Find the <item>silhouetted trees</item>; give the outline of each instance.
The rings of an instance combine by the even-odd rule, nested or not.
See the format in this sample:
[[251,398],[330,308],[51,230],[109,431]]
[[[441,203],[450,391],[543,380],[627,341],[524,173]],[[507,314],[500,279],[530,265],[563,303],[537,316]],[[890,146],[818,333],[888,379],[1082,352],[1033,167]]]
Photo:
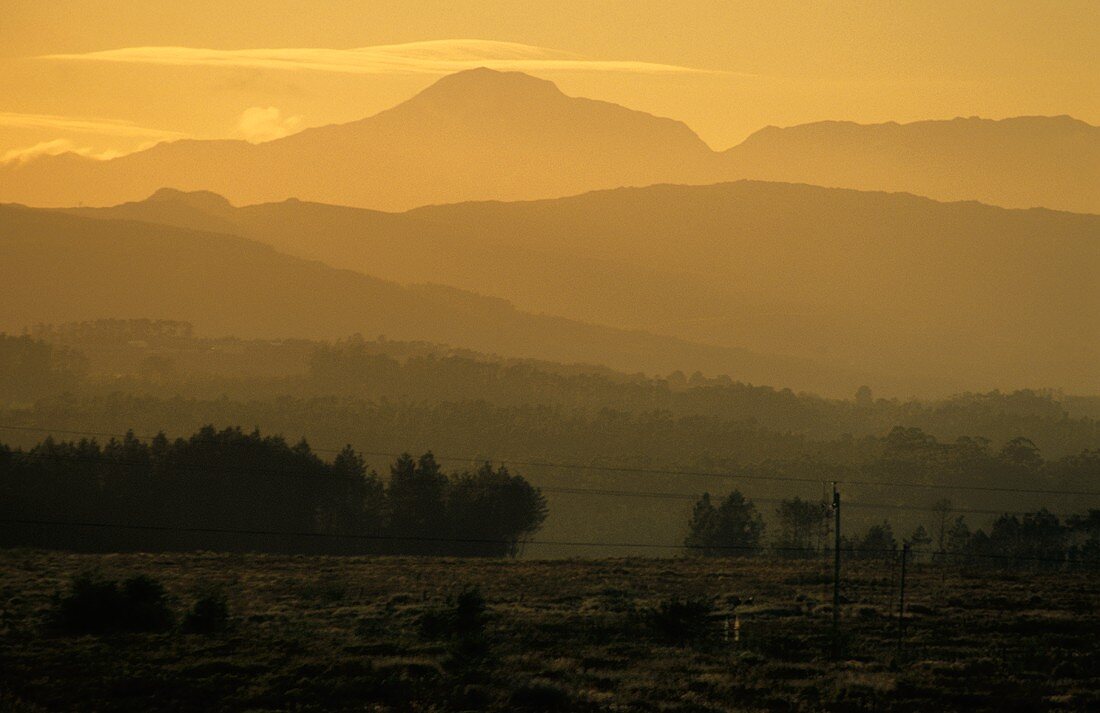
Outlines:
[[888,559],[894,556],[897,550],[897,542],[894,536],[893,529],[889,522],[884,522],[872,525],[862,534],[852,537],[842,537],[841,548],[849,558],[860,559]]
[[1056,515],[1044,509],[1019,515],[1006,513],[995,520],[987,534],[982,528],[971,533],[962,516],[958,518],[948,538],[948,549],[944,556],[948,561],[973,566],[1001,566],[1043,568],[1055,568],[1070,564],[1100,565],[1100,560],[1090,555],[1095,552],[1100,541],[1097,537],[1099,533],[1076,529],[1078,524],[1087,520],[1087,516],[1073,518],[1069,524],[1063,524]]
[[450,534],[447,530],[446,491],[449,482],[429,452],[416,460],[407,454],[399,458],[390,468],[390,478],[387,496],[391,520],[391,533],[397,538],[405,538],[401,543],[402,550],[423,554],[435,553],[444,548],[444,543],[429,538],[447,538]]
[[715,508],[711,502],[709,494],[704,493],[701,499],[695,505],[689,525],[689,532],[684,542],[685,546],[700,554],[710,556],[751,556],[761,552],[765,525],[754,504],[746,499],[740,492],[734,490]]
[[0,543],[88,550],[146,550],[213,549],[275,551],[514,556],[547,518],[545,498],[522,477],[486,464],[473,473],[444,474],[430,452],[417,459],[405,454],[392,465],[388,485],[367,469],[361,456],[347,446],[329,463],[318,457],[304,440],[292,446],[282,439],[230,428],[219,431],[208,425],[187,439],[169,440],[161,434],[147,443],[130,434],[101,446],[94,440],[59,442],[49,438],[26,451],[0,446],[0,521]]
[[[1020,514],[1006,513],[996,518],[987,532],[983,529],[971,530],[962,515],[945,525],[941,548],[931,549],[935,540],[922,524],[918,524],[904,542],[912,547],[913,561],[929,561],[964,566],[1032,568],[1100,567],[1100,509],[1072,516],[1063,522],[1047,509]],[[694,553],[711,556],[744,556],[761,552],[765,526],[752,502],[735,490],[716,507],[707,492],[695,503],[683,545]],[[827,504],[794,498],[781,501],[776,513],[780,533],[773,544],[776,557],[795,558],[830,553],[832,544],[825,537],[829,530],[830,509]],[[884,520],[841,537],[842,557],[849,560],[894,560],[901,551],[891,522]]]
[[[544,409],[569,416],[578,413],[590,418],[606,410],[638,419],[657,413],[676,422],[689,421],[736,448],[747,458],[785,458],[814,449],[816,443],[847,440],[848,448],[869,451],[883,447],[882,435],[899,425],[916,441],[906,446],[903,437],[890,439],[896,460],[931,456],[937,448],[919,449],[921,432],[956,450],[968,439],[973,457],[997,456],[999,446],[1024,434],[1046,454],[1062,456],[1100,447],[1100,400],[1032,390],[957,395],[943,400],[924,401],[872,398],[868,389],[848,400],[830,399],[784,389],[736,382],[727,376],[674,373],[664,378],[620,373],[601,367],[504,358],[418,342],[370,341],[357,337],[339,341],[208,339],[195,337],[187,323],[158,320],[102,320],[94,322],[35,327],[32,341],[54,346],[53,362],[85,361],[86,371],[62,368],[68,379],[62,388],[54,381],[10,379],[6,388],[0,368],[0,401],[26,402],[68,391],[80,395],[127,393],[173,397],[228,399],[257,412],[231,422],[258,423],[258,415],[285,396],[307,401],[336,398],[366,405],[389,403],[434,406],[450,402],[516,412]],[[313,432],[309,421],[298,421],[287,432]],[[40,353],[28,358],[39,368],[52,369]],[[147,432],[156,431],[136,420],[126,424]],[[1002,454],[1007,458],[1022,451],[1015,445]],[[210,414],[188,428],[216,419]]]
[[792,557],[811,557],[819,548],[823,547],[825,536],[828,532],[831,515],[831,506],[823,501],[810,501],[796,498],[782,500],[776,512],[780,533],[776,545],[776,550],[781,556]]
[[[1083,514],[1073,515],[1062,522],[1056,515],[1045,509],[1018,514],[1006,513],[997,517],[987,531],[982,528],[972,530],[963,516],[959,516],[948,526],[942,547],[933,552],[933,560],[962,566],[1000,567],[1050,569],[1079,566],[1093,568],[1100,567],[1100,510],[1090,510]],[[915,546],[919,546],[918,538],[915,534],[910,541]]]
[[[453,546],[460,552],[476,552],[491,548],[494,554],[501,556],[515,556],[522,541],[535,533],[548,514],[548,509],[541,493],[520,476],[511,474],[504,465],[495,470],[486,462],[476,472],[459,474],[453,478],[447,491],[446,510],[449,530],[456,541]],[[459,542],[464,537],[470,542]]]

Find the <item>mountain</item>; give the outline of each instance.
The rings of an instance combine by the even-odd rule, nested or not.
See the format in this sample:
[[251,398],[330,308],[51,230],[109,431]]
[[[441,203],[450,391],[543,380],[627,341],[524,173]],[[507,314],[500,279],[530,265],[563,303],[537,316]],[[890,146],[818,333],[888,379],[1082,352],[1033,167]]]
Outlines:
[[143,198],[161,186],[214,191],[240,203],[297,198],[391,210],[475,198],[511,199],[566,195],[596,188],[651,184],[668,179],[690,180],[714,154],[686,125],[609,103],[565,96],[554,84],[520,73],[475,69],[444,77],[411,99],[391,109],[357,122],[308,129],[283,139],[255,145],[238,141],[175,141],[109,161],[98,161],[67,155],[5,165],[0,171],[0,200],[44,206],[102,205]]
[[1066,116],[1050,117],[1020,117],[995,121],[974,117],[940,121],[862,125],[849,122],[822,122],[786,128],[766,127],[722,155],[724,170],[733,175],[771,181],[790,181],[860,189],[910,192],[946,201],[971,199],[1008,207],[1044,207],[1079,212],[1100,213],[1100,128]]
[[404,103],[361,121],[308,129],[281,139],[259,144],[222,140],[168,142],[106,162],[68,154],[0,164],[0,200],[40,206],[109,205],[142,199],[160,187],[214,191],[237,203],[272,202],[289,198],[385,210],[403,210],[422,205],[478,200],[520,200],[561,197],[599,189],[667,183],[706,184],[746,178],[810,183],[839,187],[910,192],[943,200],[971,199],[1011,207],[1045,207],[1100,214],[1100,128],[1066,117],[1032,117],[994,121],[966,119],[866,126],[841,122],[826,122],[783,129],[768,127],[726,152],[715,152],[684,124],[605,102],[566,96],[553,83],[520,73],[477,69],[446,76]]
[[975,203],[942,203],[911,195],[745,181],[707,186],[659,186],[601,191],[568,198],[513,203],[487,202],[427,207],[397,214],[295,201],[238,207],[204,196],[202,211],[195,196],[164,189],[150,200],[108,208],[72,210],[86,217],[138,220],[203,230],[218,229],[269,244],[286,253],[407,283],[434,282],[506,299],[521,309],[725,347],[777,354],[878,374],[875,389],[897,394],[940,394],[957,390],[1057,386],[1085,393],[1100,393],[1095,365],[1100,358],[1100,329],[1093,318],[1100,301],[1100,217],[1044,210],[1008,210]]
[[[796,360],[723,348],[519,311],[503,300],[437,285],[407,286],[279,253],[271,247],[235,236],[135,221],[87,218],[54,211],[0,205],[0,319],[0,331],[17,332],[30,325],[108,318],[149,317],[190,321],[205,334],[231,334],[246,338],[335,338],[358,332],[372,337],[381,333],[395,339],[445,342],[453,346],[506,355],[569,362],[599,363],[623,370],[666,373],[676,369],[699,369],[757,383],[779,383],[831,393],[848,393],[867,375]],[[207,196],[191,202],[210,206]]]

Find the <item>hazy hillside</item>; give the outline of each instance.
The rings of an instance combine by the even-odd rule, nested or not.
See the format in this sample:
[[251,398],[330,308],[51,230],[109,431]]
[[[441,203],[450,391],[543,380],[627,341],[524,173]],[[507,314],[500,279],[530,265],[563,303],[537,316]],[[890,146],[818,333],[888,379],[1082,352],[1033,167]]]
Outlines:
[[693,341],[844,362],[893,377],[874,386],[895,393],[948,393],[956,390],[1056,386],[1091,394],[1100,390],[1094,366],[1100,354],[1100,330],[1092,319],[1100,294],[1094,274],[1100,263],[1099,217],[1038,210],[1006,210],[973,203],[943,204],[914,196],[829,189],[800,185],[742,182],[701,187],[665,186],[597,192],[564,199],[514,203],[473,203],[425,208],[398,215],[294,201],[234,208],[218,196],[161,191],[149,200],[108,209],[83,209],[83,215],[144,220],[195,228],[227,230],[272,245],[285,252],[410,283],[433,281],[509,299],[522,309],[666,334]]
[[[696,274],[703,285],[723,293],[722,303],[706,302],[706,312],[687,302],[680,321],[646,327],[693,339],[842,358],[866,367],[955,377],[982,388],[1056,385],[1093,394],[1100,390],[1095,364],[1100,357],[1100,326],[1093,317],[1100,302],[1100,217],[1039,210],[1008,210],[972,203],[943,204],[919,197],[791,185],[748,182],[700,187],[666,186],[598,192],[561,200],[506,204],[474,204],[416,209],[411,216],[496,237],[550,253],[621,261],[640,269]],[[668,305],[677,305],[676,292],[669,292]]]
[[[0,424],[20,423],[33,412],[45,425],[83,427],[74,398],[100,403],[107,412],[115,399],[228,400],[240,405],[234,420],[215,411],[203,418],[257,424],[265,401],[276,405],[284,398],[316,400],[315,418],[322,412],[344,413],[347,401],[418,405],[427,412],[402,428],[423,434],[463,431],[472,444],[479,438],[465,429],[482,427],[482,421],[467,422],[473,411],[512,411],[517,419],[541,419],[547,435],[538,448],[550,452],[566,446],[562,435],[581,418],[599,417],[608,429],[628,414],[650,420],[684,419],[684,433],[699,433],[707,419],[724,421],[732,431],[744,432],[739,448],[761,459],[795,457],[813,442],[848,439],[847,447],[869,436],[880,437],[896,426],[916,427],[950,444],[961,437],[984,438],[996,446],[1025,433],[1047,457],[1062,457],[1100,448],[1100,422],[1088,399],[1060,393],[1027,391],[958,394],[944,400],[883,399],[867,389],[835,399],[736,382],[727,377],[677,372],[655,377],[624,373],[593,365],[507,358],[425,342],[351,338],[337,341],[247,339],[196,336],[190,323],[155,320],[103,320],[35,327],[28,336],[0,336],[0,405],[12,412]],[[99,424],[110,433],[138,427],[133,408],[116,408],[111,422]],[[440,405],[467,415],[429,429],[424,420],[437,419]],[[291,433],[312,433],[315,426],[308,419],[279,426]],[[40,433],[4,433],[10,443],[33,444]],[[727,432],[712,439],[732,451],[736,440]],[[152,418],[140,430],[150,434],[165,426]],[[703,448],[707,440],[690,441]]]
[[723,163],[732,176],[863,189],[912,192],[941,200],[976,200],[1009,207],[1043,207],[1080,212],[1100,213],[1100,128],[1066,116],[1050,117],[1020,117],[996,121],[974,117],[949,120],[861,125],[849,122],[822,122],[785,128],[768,127],[753,134],[745,142],[723,153]]
[[696,344],[517,311],[508,302],[441,286],[423,285],[406,287],[366,275],[288,256],[258,243],[231,236],[128,221],[94,220],[50,211],[0,206],[0,279],[6,287],[0,300],[0,330],[17,332],[29,325],[111,317],[155,317],[190,321],[202,332],[247,337],[336,337],[358,332],[371,336],[382,334],[398,339],[427,340],[513,356],[602,363],[619,369],[664,373],[679,368],[728,373],[749,382],[787,384],[801,388],[849,394],[867,375],[738,350]]
[[406,283],[436,282],[509,299],[525,309],[638,328],[682,319],[685,310],[703,314],[718,298],[713,288],[699,281],[699,275],[662,268],[639,267],[627,261],[590,256],[586,251],[550,251],[495,230],[485,232],[465,219],[454,222],[421,219],[408,213],[400,214],[297,201],[235,207],[216,194],[162,189],[146,200],[107,208],[75,209],[69,212],[91,217],[147,221],[191,229],[233,233],[274,246],[282,252]]
[[0,200],[39,206],[106,205],[142,199],[162,186],[219,192],[239,204],[290,198],[387,210],[470,200],[517,200],[558,197],[598,189],[666,183],[704,184],[743,178],[805,182],[833,186],[910,192],[947,200],[970,199],[1013,207],[1043,207],[1100,213],[1100,129],[1066,117],[1033,117],[996,121],[967,119],[867,126],[829,121],[786,129],[764,128],[741,145],[721,153],[713,151],[683,123],[599,101],[565,96],[553,83],[520,73],[475,69],[447,76],[407,101],[371,117],[346,124],[318,127],[262,144],[225,140],[185,140],[166,143],[106,162],[69,154],[0,164]]

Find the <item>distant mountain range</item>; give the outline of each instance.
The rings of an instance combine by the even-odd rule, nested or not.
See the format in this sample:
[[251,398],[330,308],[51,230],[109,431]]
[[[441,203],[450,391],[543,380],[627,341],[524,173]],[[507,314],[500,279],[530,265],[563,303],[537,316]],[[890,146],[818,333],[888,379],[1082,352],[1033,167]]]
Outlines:
[[[150,317],[191,321],[205,334],[268,338],[333,338],[358,333],[404,340],[425,340],[509,356],[607,365],[625,371],[667,374],[676,369],[701,369],[710,374],[723,373],[754,383],[778,383],[826,393],[847,394],[870,377],[855,370],[675,339],[519,311],[503,300],[438,285],[407,286],[280,253],[268,246],[236,236],[135,221],[88,218],[40,209],[0,205],[0,331],[17,332],[37,323],[60,323],[101,318]],[[209,206],[210,197],[201,195],[195,203]]]
[[1048,117],[1019,117],[996,121],[974,117],[940,121],[862,125],[849,122],[822,122],[785,128],[767,127],[722,155],[726,168],[739,176],[771,181],[802,182],[825,186],[915,193],[943,201],[974,200],[1006,207],[1041,207],[1078,212],[1100,213],[1100,128],[1066,116]]
[[[515,203],[486,202],[427,207],[398,214],[296,201],[236,207],[217,194],[162,190],[146,200],[103,209],[70,209],[83,217],[146,222],[244,236],[295,256],[410,284],[433,282],[506,299],[523,310],[659,334],[693,343],[787,355],[839,369],[876,375],[875,386],[894,393],[942,393],[956,390],[1056,386],[1084,393],[1100,393],[1100,329],[1094,316],[1100,301],[1100,217],[1042,210],[1009,210],[973,203],[942,203],[910,195],[747,181],[707,186],[660,186],[602,191],[569,198]],[[451,342],[452,337],[429,333],[425,338]],[[774,385],[801,385],[809,382],[775,381]]]
[[1009,207],[1044,207],[1100,214],[1100,128],[1066,117],[1027,117],[997,121],[966,119],[866,126],[835,122],[760,130],[739,146],[716,153],[682,123],[604,102],[566,96],[552,83],[522,74],[479,69],[447,76],[404,103],[362,121],[309,129],[268,143],[187,140],[163,143],[146,150],[104,162],[69,154],[0,165],[0,201],[42,206],[109,205],[142,199],[161,187],[214,191],[237,203],[276,201],[288,198],[387,210],[471,200],[517,200],[560,197],[599,189],[667,183],[706,184],[746,178],[812,183],[827,186],[909,192],[944,200],[971,199]]

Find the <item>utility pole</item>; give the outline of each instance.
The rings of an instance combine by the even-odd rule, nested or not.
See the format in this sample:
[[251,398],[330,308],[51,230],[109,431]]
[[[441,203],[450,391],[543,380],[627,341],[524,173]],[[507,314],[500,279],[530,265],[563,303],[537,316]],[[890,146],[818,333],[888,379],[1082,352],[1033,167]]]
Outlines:
[[898,656],[901,656],[903,649],[905,629],[905,621],[904,617],[905,605],[906,569],[907,561],[910,550],[910,543],[905,543],[902,550],[901,557],[900,590],[898,628]]
[[839,627],[840,603],[841,544],[840,494],[837,488],[836,481],[833,486],[834,534],[834,566],[833,589],[832,624],[833,658],[839,657]]

